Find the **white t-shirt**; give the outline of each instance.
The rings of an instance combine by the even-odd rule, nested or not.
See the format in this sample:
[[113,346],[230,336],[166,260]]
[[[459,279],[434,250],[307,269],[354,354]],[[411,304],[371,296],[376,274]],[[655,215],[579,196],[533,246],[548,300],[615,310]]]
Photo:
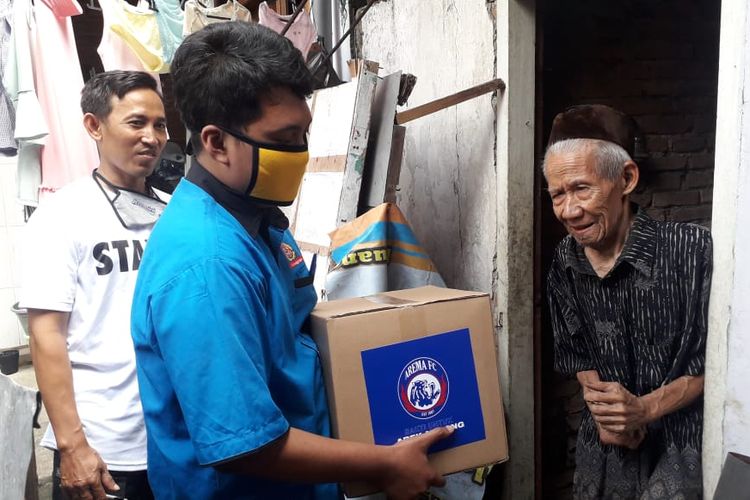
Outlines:
[[[105,195],[91,176],[73,182],[46,199],[35,212],[24,229],[23,237],[21,307],[70,312],[67,343],[72,370],[76,404],[88,442],[100,455],[109,468],[121,471],[144,470],[147,463],[146,434],[136,375],[135,355],[130,330],[131,303],[141,257],[151,229],[130,230],[122,225]],[[53,432],[49,426],[41,445],[55,449],[56,445]],[[168,195],[156,192],[160,199],[167,201]]]

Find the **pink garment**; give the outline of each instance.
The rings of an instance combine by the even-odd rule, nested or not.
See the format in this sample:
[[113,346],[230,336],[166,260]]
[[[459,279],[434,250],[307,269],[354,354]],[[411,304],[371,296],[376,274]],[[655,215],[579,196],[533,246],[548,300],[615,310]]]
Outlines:
[[99,3],[102,10],[103,20],[103,31],[101,41],[97,51],[100,56],[105,71],[118,70],[134,70],[143,71],[143,66],[137,56],[127,45],[123,39],[115,34],[111,29],[115,14],[113,10],[116,7],[111,0],[100,0]]
[[[303,10],[295,20],[291,28],[285,33],[285,37],[292,41],[293,45],[301,52],[305,61],[310,48],[317,38],[317,31],[308,13]],[[279,33],[283,31],[292,15],[284,16],[280,15],[269,6],[266,1],[259,6],[259,24],[263,25]]]
[[57,17],[71,17],[83,14],[83,9],[77,1],[73,0],[50,0],[48,4]]
[[80,94],[83,84],[71,20],[66,15],[83,12],[80,6],[75,0],[37,0],[33,6],[37,27],[36,32],[31,41],[31,46],[36,88],[41,108],[50,129],[41,153],[42,181],[40,196],[46,191],[53,191],[84,175],[88,175],[99,164],[99,156],[94,142],[88,135],[83,125],[80,104]]
[[[99,4],[102,10],[103,20],[103,28],[101,41],[97,49],[105,71],[118,70],[123,70],[144,71],[144,67],[141,61],[124,40],[111,29],[112,25],[115,20],[117,15],[115,9],[119,7],[114,4],[114,0],[99,0]],[[159,91],[161,92],[161,86],[160,79],[157,73],[150,73],[156,80]]]

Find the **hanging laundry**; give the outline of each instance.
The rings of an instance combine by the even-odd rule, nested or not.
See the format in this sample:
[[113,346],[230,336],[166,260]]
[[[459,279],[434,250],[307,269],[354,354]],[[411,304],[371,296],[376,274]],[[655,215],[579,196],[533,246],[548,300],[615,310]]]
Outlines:
[[163,52],[163,58],[166,64],[171,64],[175,51],[182,41],[183,37],[182,32],[184,21],[184,13],[181,8],[179,0],[156,0],[156,4],[157,10],[156,15]]
[[35,88],[33,62],[31,52],[31,39],[37,36],[37,29],[30,0],[14,0],[13,7],[11,36],[8,47],[8,60],[5,66],[3,76],[3,85],[9,96],[15,109],[15,129],[14,136],[18,143],[17,174],[17,200],[27,206],[37,206],[39,191],[41,184],[41,148],[48,133],[48,127],[39,102]]
[[[308,13],[304,10],[297,15],[292,25],[285,34],[285,37],[291,40],[295,47],[300,50],[305,60],[312,45],[317,39],[317,31]],[[259,7],[259,24],[269,27],[280,34],[287,26],[288,22],[292,17],[292,15],[283,16],[274,11],[265,1]]]
[[16,170],[16,196],[17,202],[27,207],[34,207],[38,206],[42,182],[42,175],[41,158],[43,145],[37,142],[45,142],[42,138],[40,141],[19,142]]
[[[11,156],[15,155],[17,151],[17,144],[14,137],[15,117],[15,110],[4,85],[0,85],[0,154]],[[4,75],[6,66],[8,59],[8,49],[11,37],[12,7],[12,2],[9,0],[0,0],[0,74]]]
[[97,50],[103,65],[105,71],[120,70],[144,71],[144,67],[140,60],[121,37],[115,33],[111,28],[118,18],[118,6],[114,0],[99,0],[103,18],[103,27],[101,40]]
[[119,36],[142,63],[142,68],[149,72],[166,73],[170,70],[163,57],[163,49],[155,12],[149,8],[147,2],[140,2],[137,8],[122,0],[105,0],[100,2],[103,11],[107,10],[109,29]]
[[215,8],[213,0],[209,0],[207,4],[199,0],[188,0],[185,4],[185,12],[183,30],[183,35],[186,36],[201,29],[207,25],[219,22],[239,20],[239,21],[252,22],[252,16],[250,11],[236,0],[231,0]]
[[[31,2],[27,0],[16,0],[13,4],[13,26],[8,48],[8,60],[5,66],[3,76],[3,84],[16,110],[15,138],[20,141],[40,140],[48,135],[48,127],[37,96],[34,78],[34,69],[31,50],[31,40],[37,36],[37,29]],[[43,140],[38,143],[43,145]]]
[[[121,21],[119,1],[115,0],[98,0],[102,13],[103,20],[102,35],[97,51],[105,71],[121,70],[130,71],[147,71],[156,80],[158,92],[162,94],[161,80],[158,72],[148,71],[141,60],[121,36],[116,33],[113,27]],[[165,60],[164,67],[169,68]]]
[[[95,144],[88,135],[82,123],[82,114],[79,104],[83,82],[71,20],[68,14],[82,12],[80,5],[74,0],[34,0],[33,11],[36,22],[35,36],[30,40],[37,94],[50,132],[41,153],[42,177],[40,201],[47,192],[54,191],[71,181],[88,174],[98,165],[99,159]],[[14,0],[18,3],[31,0]]]
[[[123,38],[118,35],[112,30],[112,26],[118,17],[116,3],[112,0],[99,0],[100,7],[102,11],[103,21],[102,37],[97,50],[103,65],[105,71],[119,70],[134,71],[146,71],[142,62],[130,48]],[[149,72],[157,82],[159,92],[161,92],[161,86],[158,73]]]

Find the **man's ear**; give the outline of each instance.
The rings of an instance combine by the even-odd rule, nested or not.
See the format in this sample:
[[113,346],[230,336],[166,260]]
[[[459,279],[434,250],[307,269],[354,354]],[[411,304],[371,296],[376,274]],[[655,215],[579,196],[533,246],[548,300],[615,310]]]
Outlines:
[[639,179],[639,169],[636,163],[631,160],[626,161],[624,166],[622,175],[623,189],[623,194],[628,195],[632,193],[637,186]]
[[200,136],[202,149],[199,155],[204,154],[221,164],[228,165],[229,159],[226,146],[226,135],[221,129],[214,125],[206,125],[201,129]]
[[83,123],[86,130],[90,137],[96,141],[97,143],[101,141],[102,137],[102,121],[98,117],[91,113],[85,113],[83,119]]

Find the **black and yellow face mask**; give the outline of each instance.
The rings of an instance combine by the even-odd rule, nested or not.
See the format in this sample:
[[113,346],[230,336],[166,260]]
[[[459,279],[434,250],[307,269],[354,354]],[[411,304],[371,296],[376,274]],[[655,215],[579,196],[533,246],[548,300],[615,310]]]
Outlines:
[[307,144],[291,146],[258,142],[239,132],[230,129],[220,128],[226,133],[247,144],[252,145],[254,149],[252,171],[252,176],[246,194],[252,199],[263,203],[281,206],[287,206],[292,204],[297,194],[304,175],[309,156]]

